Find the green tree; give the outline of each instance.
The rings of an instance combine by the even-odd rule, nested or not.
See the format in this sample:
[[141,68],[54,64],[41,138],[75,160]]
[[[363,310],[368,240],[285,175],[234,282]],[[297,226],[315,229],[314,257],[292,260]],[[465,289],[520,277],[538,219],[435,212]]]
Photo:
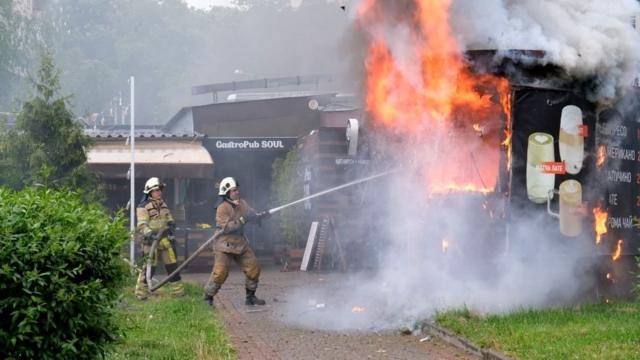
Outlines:
[[68,97],[58,97],[59,87],[59,74],[55,67],[51,56],[46,53],[42,55],[41,64],[34,82],[35,94],[30,100],[23,104],[14,128],[6,132],[4,137],[0,142],[0,163],[7,171],[3,171],[4,182],[16,189],[35,184],[40,184],[52,187],[67,187],[82,190],[91,198],[96,198],[99,194],[97,189],[98,179],[87,167],[85,150],[90,144],[90,138],[83,133],[83,128],[69,109]]

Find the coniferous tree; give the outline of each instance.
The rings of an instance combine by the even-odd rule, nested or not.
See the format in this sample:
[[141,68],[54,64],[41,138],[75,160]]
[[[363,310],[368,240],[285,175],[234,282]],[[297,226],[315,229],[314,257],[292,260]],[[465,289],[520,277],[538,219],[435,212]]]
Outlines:
[[69,97],[59,96],[59,73],[50,54],[46,53],[42,55],[40,66],[34,82],[35,94],[30,100],[24,103],[15,123],[15,127],[7,132],[4,139],[0,143],[0,165],[3,169],[4,182],[13,188],[18,189],[32,185],[42,185],[52,187],[66,187],[83,191],[92,198],[98,197],[98,178],[87,169],[85,149],[90,145],[90,138],[83,133],[82,125],[77,121],[69,106]]

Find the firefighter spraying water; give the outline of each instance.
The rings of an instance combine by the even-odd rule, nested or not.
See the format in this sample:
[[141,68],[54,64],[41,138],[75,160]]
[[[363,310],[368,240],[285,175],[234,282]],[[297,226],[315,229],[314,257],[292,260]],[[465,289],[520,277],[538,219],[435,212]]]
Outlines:
[[[376,179],[385,176],[390,175],[398,170],[391,170],[385,172],[373,175],[360,179],[356,180],[328,189],[319,192],[271,209],[257,213],[264,217],[267,214],[272,215],[284,209],[311,199],[337,191],[348,187]],[[152,293],[164,285],[177,274],[178,274],[194,259],[212,243],[225,233],[222,229],[217,229],[213,235],[204,243],[187,259],[176,269],[164,279],[149,289]]]

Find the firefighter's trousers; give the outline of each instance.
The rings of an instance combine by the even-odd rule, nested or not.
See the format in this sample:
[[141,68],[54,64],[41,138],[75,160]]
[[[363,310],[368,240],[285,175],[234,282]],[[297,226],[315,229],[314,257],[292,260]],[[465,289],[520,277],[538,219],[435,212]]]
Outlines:
[[226,280],[228,276],[230,266],[232,261],[234,261],[240,266],[246,277],[245,283],[245,287],[250,290],[255,290],[257,287],[261,270],[258,260],[253,252],[249,247],[248,249],[240,254],[234,254],[215,251],[215,263],[208,283],[205,288],[205,293],[209,295],[215,295],[216,289],[219,289]]
[[[150,244],[143,244],[143,253],[145,262],[141,272],[139,274],[135,293],[138,298],[143,299],[149,296],[149,291],[146,276],[146,267],[149,261],[148,261],[151,256],[151,265],[152,263],[151,274],[152,279],[159,259],[161,259],[166,271],[168,275],[177,269],[177,258],[175,246],[168,238],[164,238],[159,241],[154,254],[150,254],[151,246]],[[176,296],[182,296],[184,293],[184,288],[181,279],[180,274],[178,274],[172,278],[167,285],[167,288],[170,294]]]

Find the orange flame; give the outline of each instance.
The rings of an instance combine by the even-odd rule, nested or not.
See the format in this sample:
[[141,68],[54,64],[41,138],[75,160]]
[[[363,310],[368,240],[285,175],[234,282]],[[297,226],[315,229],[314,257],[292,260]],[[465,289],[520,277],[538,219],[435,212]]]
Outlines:
[[509,90],[509,83],[506,81],[502,81],[499,83],[500,87],[499,91],[500,97],[500,101],[503,111],[506,116],[506,124],[504,132],[505,138],[500,144],[506,148],[507,162],[507,170],[510,171],[512,162],[512,144],[511,113],[511,93]]
[[616,249],[613,255],[612,256],[612,260],[614,261],[618,260],[621,256],[623,240],[618,240],[616,245]]
[[607,233],[607,227],[606,225],[608,217],[608,213],[603,209],[597,207],[592,209],[594,216],[594,228],[596,235],[596,244],[601,243],[602,235]]
[[355,306],[352,308],[352,312],[355,313],[360,313],[365,312],[365,308],[363,307]]
[[600,145],[598,146],[597,155],[596,165],[600,170],[604,164],[606,157],[606,146],[604,145]]
[[442,246],[441,244],[442,249],[442,253],[447,252],[447,251],[449,247],[449,241],[447,239],[443,239],[442,242]]
[[[405,141],[420,147],[425,163],[424,177],[431,193],[458,191],[492,192],[497,182],[501,141],[508,149],[508,165],[510,169],[511,140],[509,84],[507,80],[489,75],[472,73],[465,61],[448,22],[451,0],[414,0],[414,13],[404,19],[415,32],[407,36],[406,43],[401,47],[386,38],[384,32],[372,30],[366,65],[367,79],[366,108],[373,118],[374,124],[394,131],[403,135]],[[402,21],[402,16],[395,17],[385,12],[385,0],[367,0],[362,2],[357,12],[362,22],[379,23],[385,15],[394,21]],[[501,139],[500,124],[507,113],[507,129],[504,133],[505,139]],[[499,104],[493,99],[495,94],[499,100]]]

